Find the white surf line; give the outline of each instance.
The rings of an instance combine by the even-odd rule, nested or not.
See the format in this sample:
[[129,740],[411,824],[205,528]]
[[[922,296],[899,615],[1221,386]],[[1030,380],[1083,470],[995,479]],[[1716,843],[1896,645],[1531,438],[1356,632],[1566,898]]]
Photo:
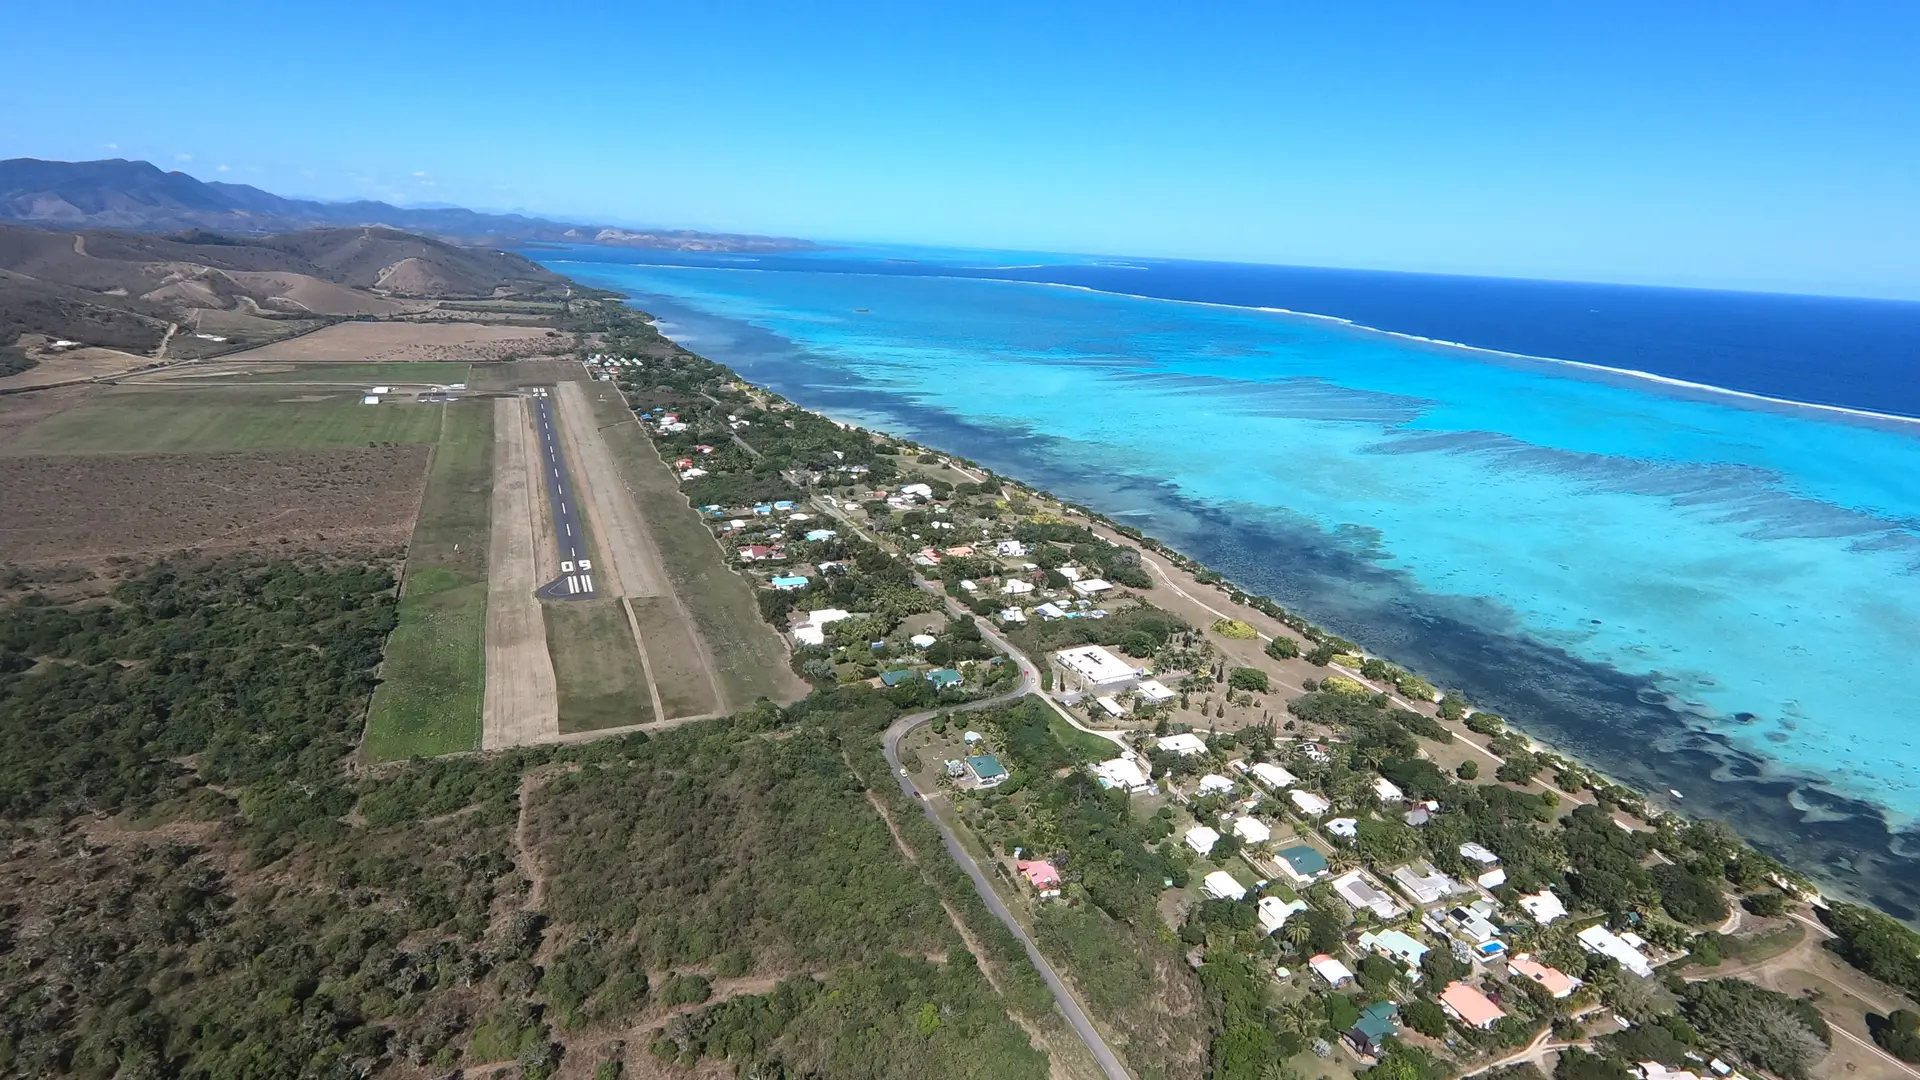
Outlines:
[[[939,280],[981,282],[1048,287],[1162,303],[1255,312],[1326,321],[1357,330],[1415,342],[1512,359],[1556,365],[1642,380],[1666,386],[1796,409],[1806,409],[1857,418],[1920,426],[1920,417],[1784,398],[1682,379],[1641,370],[1509,351],[1370,326],[1340,316],[1276,307],[1158,297],[1067,283],[981,277],[930,274],[913,276]],[[788,272],[745,267],[701,267],[637,264],[652,269],[711,270],[739,273],[781,273]],[[888,278],[903,276],[861,271],[809,270],[815,273],[836,273],[845,276]]]

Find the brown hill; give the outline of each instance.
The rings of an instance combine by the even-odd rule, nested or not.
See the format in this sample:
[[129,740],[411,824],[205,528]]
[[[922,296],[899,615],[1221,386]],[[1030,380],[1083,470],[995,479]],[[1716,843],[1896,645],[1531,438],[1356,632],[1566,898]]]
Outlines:
[[198,231],[162,236],[116,231],[60,232],[0,224],[0,376],[24,369],[29,363],[16,345],[27,334],[150,355],[168,338],[169,326],[197,327],[200,315],[223,312],[222,328],[244,327],[245,344],[261,344],[339,317],[395,315],[420,308],[430,300],[563,295],[566,280],[512,253],[462,247],[385,228],[324,228],[259,238],[240,238]]

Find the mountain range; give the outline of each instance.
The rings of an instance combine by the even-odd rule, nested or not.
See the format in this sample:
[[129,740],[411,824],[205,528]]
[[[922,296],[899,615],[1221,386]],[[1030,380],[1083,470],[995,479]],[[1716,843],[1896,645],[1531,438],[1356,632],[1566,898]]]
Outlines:
[[163,233],[195,229],[242,235],[274,234],[326,226],[378,226],[418,233],[465,245],[543,242],[712,251],[788,251],[816,247],[807,240],[684,230],[633,230],[455,208],[405,208],[378,201],[328,202],[283,197],[249,185],[202,181],[179,171],[164,171],[149,162],[123,159],[70,162],[17,158],[0,161],[0,220],[54,229],[101,228]]

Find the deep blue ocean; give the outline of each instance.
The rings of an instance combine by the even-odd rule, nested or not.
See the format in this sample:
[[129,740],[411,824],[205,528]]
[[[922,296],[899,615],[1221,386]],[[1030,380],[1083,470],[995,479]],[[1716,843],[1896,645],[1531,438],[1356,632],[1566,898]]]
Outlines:
[[561,273],[625,292],[679,341],[814,410],[949,449],[1133,524],[1326,626],[1507,716],[1530,734],[1648,792],[1682,791],[1677,809],[1728,820],[1757,843],[1836,888],[1910,917],[1920,914],[1920,664],[1920,422],[1920,351],[1920,304],[1174,261],[896,247],[851,247],[787,255],[747,256],[577,248],[526,252]]

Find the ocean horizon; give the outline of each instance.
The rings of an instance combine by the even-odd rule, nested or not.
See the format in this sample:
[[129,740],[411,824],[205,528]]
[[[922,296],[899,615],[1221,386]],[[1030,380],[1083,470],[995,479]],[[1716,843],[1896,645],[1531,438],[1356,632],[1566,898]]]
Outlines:
[[1911,919],[1920,914],[1920,688],[1909,681],[1920,631],[1920,303],[885,246],[752,256],[579,247],[525,253],[574,279],[624,292],[681,344],[822,413],[958,453],[1144,530],[1236,581],[1510,719],[1519,729],[1689,814],[1718,818],[1831,888]]

